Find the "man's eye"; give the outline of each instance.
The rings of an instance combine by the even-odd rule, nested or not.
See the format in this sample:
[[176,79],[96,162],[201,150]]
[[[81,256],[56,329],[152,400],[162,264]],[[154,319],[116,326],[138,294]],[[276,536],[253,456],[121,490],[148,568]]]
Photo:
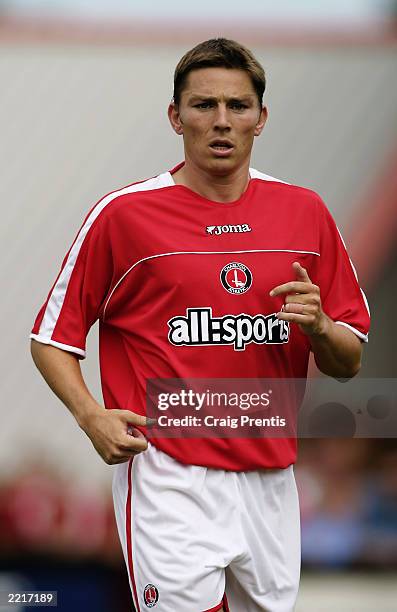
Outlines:
[[210,108],[212,105],[212,103],[208,102],[201,102],[203,103],[199,103],[195,105],[194,104],[195,108],[203,108],[201,109]]
[[231,108],[235,110],[243,110],[248,107],[244,104],[239,102],[234,102],[231,104]]

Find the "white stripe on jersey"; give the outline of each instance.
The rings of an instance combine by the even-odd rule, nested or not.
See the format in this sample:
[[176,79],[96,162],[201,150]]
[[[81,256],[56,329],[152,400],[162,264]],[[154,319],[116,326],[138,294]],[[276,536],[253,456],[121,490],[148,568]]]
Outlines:
[[79,348],[70,345],[66,345],[62,343],[49,339],[44,338],[36,334],[31,333],[30,338],[42,343],[43,344],[50,344],[58,348],[71,352],[76,353],[84,357],[86,356],[86,352]]
[[[361,291],[364,303],[368,313],[369,316],[370,314],[369,305],[366,296],[364,292],[360,286],[360,291]],[[358,277],[356,269],[352,261],[349,256],[349,260],[354,273],[356,279],[358,284]],[[347,254],[348,254],[345,242],[341,233],[338,227],[337,228],[338,232]],[[367,340],[365,341],[368,341],[368,333],[366,336]]]
[[260,172],[250,167],[249,171],[250,177],[253,178],[262,180],[267,181],[278,182],[286,184],[291,184],[284,181],[283,181],[274,177]]
[[222,251],[192,251],[174,252],[162,253],[146,257],[136,262],[126,271],[113,288],[105,304],[103,311],[103,320],[105,320],[105,315],[107,306],[115,291],[120,284],[124,279],[136,266],[145,261],[161,257],[179,255],[208,255],[231,254],[256,253],[269,253],[280,252],[304,254],[309,254],[317,256],[321,255],[316,252],[301,250],[277,249],[254,249],[252,250],[244,250]]
[[364,334],[349,324],[341,321],[335,321],[336,324],[343,326],[347,328],[351,331],[363,341],[368,343],[368,334]]
[[[65,346],[55,342],[51,337],[64,302],[67,289],[73,269],[80,251],[81,247],[88,232],[95,220],[106,206],[117,197],[136,192],[152,190],[174,185],[171,175],[168,172],[140,183],[134,184],[111,193],[100,200],[93,210],[80,230],[74,243],[69,253],[69,256],[53,289],[47,304],[40,327],[39,333],[33,338],[43,343],[50,344],[64,348]],[[78,354],[86,355],[83,350],[77,349]]]

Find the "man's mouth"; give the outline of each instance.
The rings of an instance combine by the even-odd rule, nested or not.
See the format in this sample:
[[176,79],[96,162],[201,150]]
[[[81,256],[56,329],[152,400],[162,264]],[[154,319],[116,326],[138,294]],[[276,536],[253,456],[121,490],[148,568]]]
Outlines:
[[217,152],[218,153],[226,153],[231,152],[234,147],[232,143],[230,141],[224,140],[215,140],[209,145],[212,150]]

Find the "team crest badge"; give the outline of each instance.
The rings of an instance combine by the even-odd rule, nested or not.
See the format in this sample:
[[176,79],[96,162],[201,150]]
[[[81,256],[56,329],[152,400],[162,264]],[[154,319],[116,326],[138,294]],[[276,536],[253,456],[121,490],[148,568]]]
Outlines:
[[159,593],[157,588],[152,584],[147,584],[144,589],[143,595],[145,604],[148,608],[152,608],[153,607],[157,604],[159,597]]
[[252,286],[252,274],[248,267],[241,263],[236,262],[232,262],[223,267],[220,275],[220,279],[222,284],[226,291],[233,294],[241,294],[246,292]]

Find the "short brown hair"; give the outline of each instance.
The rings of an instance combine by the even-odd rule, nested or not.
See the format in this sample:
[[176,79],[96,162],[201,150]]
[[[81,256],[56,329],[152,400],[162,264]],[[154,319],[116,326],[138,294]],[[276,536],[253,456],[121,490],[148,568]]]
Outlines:
[[265,72],[262,66],[256,59],[250,50],[236,41],[223,38],[215,38],[200,43],[190,50],[181,58],[176,67],[174,74],[174,88],[173,99],[175,104],[179,104],[182,91],[189,73],[194,70],[202,68],[215,67],[235,68],[246,71],[250,77],[261,107],[266,84]]

